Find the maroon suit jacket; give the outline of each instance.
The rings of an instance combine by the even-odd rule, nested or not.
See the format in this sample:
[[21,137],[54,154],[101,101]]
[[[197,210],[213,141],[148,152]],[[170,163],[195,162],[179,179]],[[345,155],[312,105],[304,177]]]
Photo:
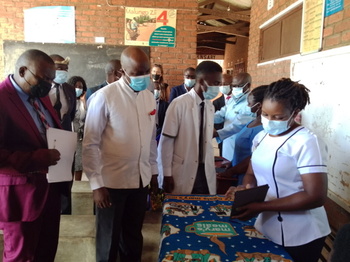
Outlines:
[[[41,213],[47,198],[49,186],[46,179],[46,175],[48,168],[47,152],[37,151],[39,149],[47,149],[47,143],[41,136],[34,121],[20,98],[11,82],[10,76],[0,84],[0,222],[23,221],[34,221]],[[60,128],[60,123],[48,97],[40,99],[40,100],[55,122],[56,126]]]

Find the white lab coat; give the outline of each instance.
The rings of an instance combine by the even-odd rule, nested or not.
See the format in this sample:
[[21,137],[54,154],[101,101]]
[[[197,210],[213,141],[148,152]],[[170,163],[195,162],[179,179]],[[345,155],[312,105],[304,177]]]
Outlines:
[[[199,103],[202,101],[193,89],[191,91],[173,100],[167,111],[163,127],[162,134],[158,147],[159,182],[162,186],[163,177],[168,176],[173,176],[175,186],[173,194],[191,194],[196,176],[198,167],[199,131]],[[216,194],[216,178],[212,140],[213,132],[213,125],[214,107],[210,101],[205,100],[204,123],[205,128],[203,152],[204,157],[206,177],[210,194]]]
[[247,98],[247,94],[243,94],[240,98],[236,100],[231,98],[226,105],[219,110],[220,111],[215,112],[214,121],[215,124],[224,123],[224,127],[222,130],[218,130],[218,132],[220,139],[218,139],[218,143],[223,140],[223,149],[222,156],[228,160],[231,161],[233,157],[234,151],[235,142],[236,134],[249,122],[254,119],[253,114],[248,106]]

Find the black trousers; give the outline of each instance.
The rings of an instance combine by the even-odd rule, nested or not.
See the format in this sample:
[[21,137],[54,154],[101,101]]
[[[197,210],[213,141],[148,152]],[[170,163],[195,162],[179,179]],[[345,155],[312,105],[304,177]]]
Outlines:
[[191,194],[209,194],[209,190],[207,181],[205,173],[205,165],[206,164],[202,163],[198,165],[198,167],[196,176],[195,181]]
[[108,189],[112,205],[110,208],[96,208],[96,262],[116,262],[119,254],[120,260],[122,262],[141,262],[141,258],[143,242],[142,229],[147,203],[148,187],[135,189]]
[[293,259],[294,262],[316,262],[319,260],[321,253],[326,237],[322,237],[304,245],[292,247],[285,247],[286,250],[290,255]]

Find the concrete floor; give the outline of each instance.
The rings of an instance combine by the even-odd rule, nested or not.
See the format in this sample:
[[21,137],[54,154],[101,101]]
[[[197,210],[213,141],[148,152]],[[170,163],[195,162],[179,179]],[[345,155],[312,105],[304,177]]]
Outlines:
[[[72,190],[72,211],[73,215],[61,215],[60,235],[58,248],[56,256],[55,262],[95,262],[95,217],[93,213],[92,195],[87,181],[79,181],[78,183],[74,183]],[[144,245],[142,258],[142,262],[153,262],[158,261],[158,254],[160,237],[161,215],[161,211],[147,211],[146,214],[143,227]],[[1,230],[0,233],[0,262],[2,262],[3,240]]]

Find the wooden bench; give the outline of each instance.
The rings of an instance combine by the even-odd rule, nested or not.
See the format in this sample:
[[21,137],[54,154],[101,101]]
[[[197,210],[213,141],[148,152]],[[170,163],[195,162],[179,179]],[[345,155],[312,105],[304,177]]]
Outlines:
[[331,251],[333,246],[333,243],[335,239],[336,233],[334,229],[332,228],[331,227],[331,232],[327,237],[325,241],[325,243],[321,253],[321,258],[320,256],[319,262],[327,262]]

